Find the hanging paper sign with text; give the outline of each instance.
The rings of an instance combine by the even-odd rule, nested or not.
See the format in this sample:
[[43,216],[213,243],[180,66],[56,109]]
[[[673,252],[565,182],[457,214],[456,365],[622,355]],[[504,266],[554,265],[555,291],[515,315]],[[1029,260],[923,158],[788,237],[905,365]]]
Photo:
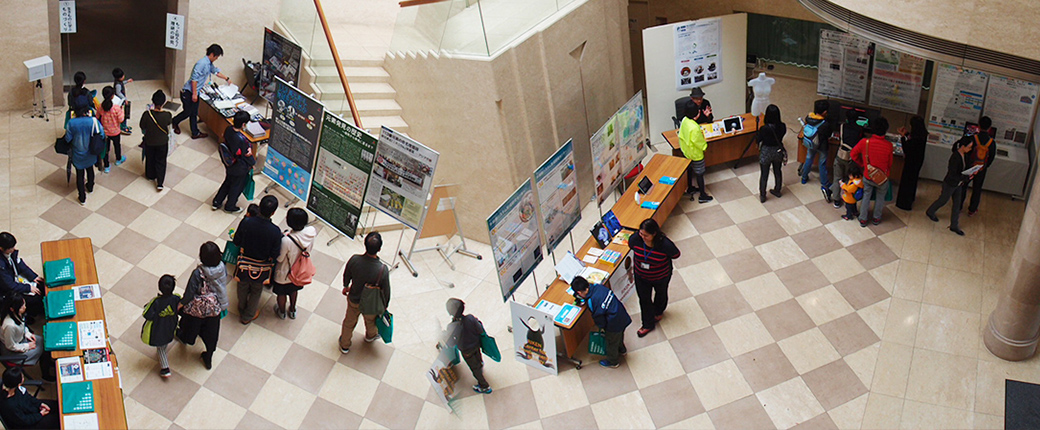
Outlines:
[[67,0],[59,0],[59,12],[60,32],[61,34],[76,33],[77,29],[76,8],[75,1]]
[[1038,93],[1038,84],[1013,78],[993,75],[989,80],[986,93],[984,109],[984,115],[990,117],[996,130],[994,140],[1000,144],[1018,147],[1025,147],[1036,105]]
[[534,177],[542,219],[542,225],[549,253],[557,246],[580,219],[580,208],[577,190],[572,140],[569,140],[561,147],[534,172]]
[[354,238],[361,213],[361,209],[369,181],[378,139],[349,123],[337,115],[325,111],[311,188],[307,202],[307,209],[326,222],[345,236]]
[[384,126],[381,130],[365,202],[391,216],[412,229],[419,230],[425,211],[425,207],[439,155],[436,151],[402,134]]
[[834,97],[865,103],[867,95],[867,82],[870,60],[871,41],[847,33],[823,29],[820,35],[817,88],[818,95]]
[[298,198],[306,201],[320,129],[324,109],[322,104],[277,77],[275,99],[267,158],[263,173]]
[[530,179],[528,179],[501,205],[486,219],[496,267],[501,289],[503,300],[507,299],[543,259],[541,243],[536,216],[535,199]]
[[980,118],[989,77],[987,73],[949,64],[939,63],[936,67],[936,76],[935,83],[931,91],[932,99],[929,111],[928,126],[930,132],[929,141],[936,142],[951,146],[963,136],[964,127],[967,122],[977,123]]
[[722,81],[721,35],[721,18],[711,18],[702,20],[679,23],[674,25],[675,32],[674,36],[676,80],[677,90],[686,90]]
[[166,47],[179,50],[183,49],[184,26],[185,22],[185,17],[181,15],[167,13],[166,17]]
[[595,190],[597,197],[597,203],[602,204],[617,185],[623,178],[621,171],[621,155],[616,128],[616,116],[612,116],[590,139],[590,143],[593,165],[593,172],[595,184]]
[[899,52],[893,49],[881,46],[877,46],[874,57],[874,65],[872,73],[870,93],[870,104],[879,107],[914,114],[918,113],[926,60],[923,58]]

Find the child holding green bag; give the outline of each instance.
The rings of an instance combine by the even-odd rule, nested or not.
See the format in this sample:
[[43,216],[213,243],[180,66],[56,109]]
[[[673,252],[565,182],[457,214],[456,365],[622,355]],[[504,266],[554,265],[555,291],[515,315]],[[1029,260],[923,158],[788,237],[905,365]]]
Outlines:
[[449,353],[454,347],[458,349],[477,382],[472,389],[478,393],[489,394],[493,391],[483,374],[483,362],[481,354],[482,348],[493,360],[498,352],[496,345],[492,351],[490,347],[494,344],[494,339],[488,336],[481,322],[474,315],[464,315],[464,302],[456,298],[449,298],[446,304],[447,311],[453,317],[447,328],[449,337],[446,343]]

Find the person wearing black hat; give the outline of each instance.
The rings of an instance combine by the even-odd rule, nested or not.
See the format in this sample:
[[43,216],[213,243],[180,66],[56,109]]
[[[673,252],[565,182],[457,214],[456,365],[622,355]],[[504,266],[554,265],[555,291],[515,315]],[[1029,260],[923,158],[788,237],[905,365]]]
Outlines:
[[705,94],[701,88],[697,87],[692,89],[690,95],[690,99],[686,104],[686,116],[694,120],[699,124],[705,124],[713,122],[713,115],[711,106],[709,101],[704,98]]

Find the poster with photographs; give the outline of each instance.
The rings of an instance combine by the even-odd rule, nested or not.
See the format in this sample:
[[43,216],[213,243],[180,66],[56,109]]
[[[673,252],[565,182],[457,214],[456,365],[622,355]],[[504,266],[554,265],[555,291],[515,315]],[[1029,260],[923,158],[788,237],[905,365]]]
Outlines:
[[269,102],[274,103],[273,97],[276,87],[275,77],[279,78],[294,85],[299,85],[299,81],[301,69],[302,47],[269,28],[265,28],[264,44],[261,65],[257,82],[259,89],[259,94]]
[[305,94],[280,78],[276,77],[275,99],[267,158],[263,169],[263,173],[298,198],[306,202],[313,166],[313,162],[320,133],[324,107],[321,103]]
[[553,321],[553,315],[515,301],[510,303],[512,332],[514,337],[514,349],[517,361],[528,365],[534,368],[554,375],[558,373],[556,346],[556,331]]
[[307,202],[307,209],[347,237],[354,237],[359,223],[364,196],[368,186],[377,144],[377,138],[349,123],[339,116],[326,111],[319,143],[312,184]]
[[501,205],[486,219],[503,300],[507,299],[543,259],[541,239],[536,218],[536,201],[529,178]]
[[980,118],[989,78],[987,73],[950,64],[938,63],[935,68],[935,83],[931,89],[932,99],[928,116],[929,141],[951,146],[963,136],[964,125],[968,122],[977,123]]
[[823,29],[820,33],[817,92],[820,95],[860,102],[865,102],[867,97],[867,81],[870,63],[870,58],[872,43],[868,40],[843,32]]
[[593,171],[595,190],[598,204],[602,204],[623,178],[621,171],[621,154],[616,127],[616,116],[612,116],[590,139],[590,143],[593,165]]
[[674,29],[675,65],[677,90],[682,91],[722,81],[721,30],[721,18],[712,18],[675,24]]
[[615,113],[621,147],[621,170],[626,175],[641,162],[647,154],[646,142],[648,138],[645,109],[643,99],[643,92],[639,91]]
[[1038,84],[1013,78],[993,75],[989,80],[986,93],[984,109],[984,115],[990,117],[996,130],[995,140],[998,144],[1024,148],[1026,143],[1035,109],[1038,93]]
[[581,215],[576,183],[577,177],[574,164],[572,140],[568,140],[547,160],[534,172],[534,178],[541,214],[543,231],[546,237],[547,248],[550,253],[565,237],[580,219]]
[[420,228],[428,195],[432,186],[434,172],[439,156],[438,152],[402,134],[384,126],[380,133],[365,202],[389,215],[409,227],[416,230]]
[[890,48],[878,45],[875,52],[870,91],[870,104],[878,107],[915,114],[919,111],[921,93],[926,62],[924,58],[900,52]]

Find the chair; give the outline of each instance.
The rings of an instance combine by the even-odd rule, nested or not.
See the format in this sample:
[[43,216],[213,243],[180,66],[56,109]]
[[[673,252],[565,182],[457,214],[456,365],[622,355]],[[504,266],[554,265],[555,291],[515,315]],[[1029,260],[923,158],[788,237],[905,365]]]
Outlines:
[[682,97],[675,100],[674,104],[675,110],[675,116],[672,117],[675,127],[676,128],[680,128],[682,120],[685,116],[686,103],[690,100],[689,97]]
[[259,64],[250,62],[243,58],[242,59],[246,81],[246,87],[250,88],[256,91],[256,95],[250,103],[254,104],[259,97],[259,86],[257,82],[257,76],[259,73]]
[[[26,387],[27,392],[29,392],[29,387],[35,387],[35,391],[33,391],[31,395],[34,397],[38,397],[38,393],[42,390],[42,386],[43,382],[38,380],[25,380],[22,384],[22,386]],[[2,415],[0,415],[0,423],[5,429],[12,428],[6,424],[3,420]],[[53,413],[60,413],[56,410],[52,410]]]

